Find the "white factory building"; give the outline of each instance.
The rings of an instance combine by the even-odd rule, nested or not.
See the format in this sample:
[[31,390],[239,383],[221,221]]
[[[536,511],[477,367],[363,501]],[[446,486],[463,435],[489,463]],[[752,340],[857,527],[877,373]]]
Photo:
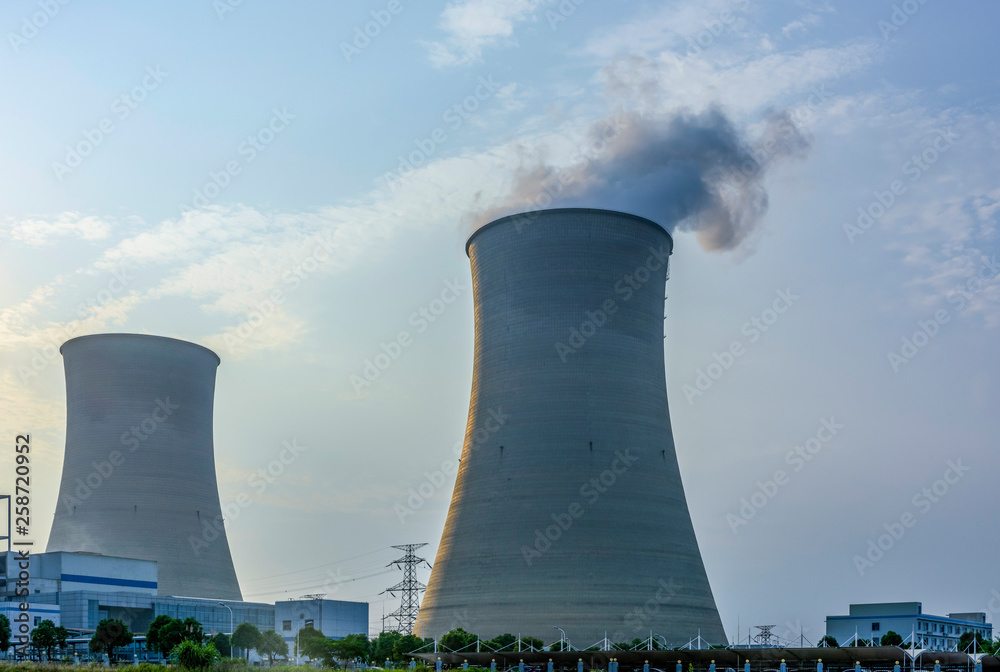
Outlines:
[[[31,555],[29,562],[29,619],[33,628],[45,618],[78,633],[92,632],[103,618],[117,618],[125,622],[133,633],[144,633],[153,619],[161,614],[180,619],[193,617],[201,623],[206,633],[231,633],[234,626],[249,621],[262,631],[275,630],[285,638],[292,654],[294,636],[304,625],[312,625],[329,637],[338,638],[357,633],[368,634],[368,603],[315,599],[287,600],[276,604],[160,595],[158,589],[157,562],[87,553],[52,552]],[[25,599],[17,595],[20,566],[17,552],[0,553],[0,609],[13,623],[20,613],[19,604]]]
[[826,634],[834,637],[841,646],[850,646],[855,639],[878,640],[891,630],[902,636],[906,647],[915,641],[916,647],[942,651],[957,651],[959,639],[963,633],[971,631],[979,634],[985,639],[992,639],[992,624],[987,621],[985,612],[971,612],[951,613],[946,616],[937,616],[923,613],[921,602],[902,602],[898,603],[882,603],[850,604],[848,615],[826,616]]

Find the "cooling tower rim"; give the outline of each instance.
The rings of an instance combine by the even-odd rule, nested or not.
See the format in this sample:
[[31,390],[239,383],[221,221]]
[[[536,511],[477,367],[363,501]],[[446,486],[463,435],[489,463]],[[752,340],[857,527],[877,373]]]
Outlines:
[[94,339],[103,340],[109,337],[125,337],[131,340],[149,340],[166,341],[184,347],[190,347],[210,354],[216,361],[216,366],[221,365],[221,359],[217,353],[207,347],[185,340],[162,336],[148,334],[126,333],[102,333],[78,336],[65,341],[60,347],[60,353],[65,356],[64,348],[73,343],[84,340],[90,340]]
[[530,216],[539,213],[567,213],[571,212],[584,213],[598,213],[631,219],[652,226],[666,236],[670,244],[670,253],[672,253],[673,239],[671,235],[665,228],[654,221],[638,215],[615,210],[596,208],[569,207],[565,208],[554,208],[525,211],[504,216],[486,223],[474,231],[467,240],[465,248],[467,256],[469,255],[469,248],[474,238],[485,230],[506,222],[508,220]]

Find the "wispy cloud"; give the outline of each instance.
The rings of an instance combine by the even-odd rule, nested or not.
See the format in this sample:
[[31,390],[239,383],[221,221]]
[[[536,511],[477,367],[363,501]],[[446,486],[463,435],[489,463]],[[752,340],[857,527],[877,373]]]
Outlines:
[[66,212],[53,219],[38,217],[15,220],[10,219],[0,224],[0,239],[5,238],[31,246],[37,247],[51,244],[62,238],[71,237],[94,241],[107,239],[111,235],[112,223],[107,220],[92,216],[85,216],[75,212]]
[[473,63],[481,60],[483,50],[489,47],[515,43],[513,36],[516,24],[536,19],[540,10],[553,0],[465,0],[449,4],[440,16],[440,28],[448,34],[443,41],[432,41],[424,43],[432,63],[438,68]]

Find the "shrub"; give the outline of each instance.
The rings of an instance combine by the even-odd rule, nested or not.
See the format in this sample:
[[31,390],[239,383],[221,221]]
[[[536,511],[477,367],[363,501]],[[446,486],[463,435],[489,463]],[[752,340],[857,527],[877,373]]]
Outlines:
[[204,670],[211,667],[219,658],[218,652],[212,643],[202,645],[186,639],[176,646],[171,652],[171,657],[175,657],[178,663],[187,670]]
[[[215,665],[215,672],[248,672],[250,668],[246,661],[242,658],[223,658]],[[163,672],[161,669],[159,672]]]

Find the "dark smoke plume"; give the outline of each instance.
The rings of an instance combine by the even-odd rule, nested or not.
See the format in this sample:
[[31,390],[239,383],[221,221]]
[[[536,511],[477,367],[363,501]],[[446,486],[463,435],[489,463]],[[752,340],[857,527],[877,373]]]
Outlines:
[[705,250],[719,251],[734,249],[752,233],[769,204],[763,181],[765,173],[779,158],[804,155],[810,145],[786,113],[769,113],[757,138],[752,142],[717,108],[697,114],[684,113],[665,118],[653,119],[631,114],[601,121],[589,129],[586,142],[568,167],[548,165],[545,161],[523,159],[515,174],[513,187],[503,201],[478,218],[481,224],[506,214],[557,207],[592,207],[618,210],[644,216],[663,225],[669,232],[677,229],[694,231]]

